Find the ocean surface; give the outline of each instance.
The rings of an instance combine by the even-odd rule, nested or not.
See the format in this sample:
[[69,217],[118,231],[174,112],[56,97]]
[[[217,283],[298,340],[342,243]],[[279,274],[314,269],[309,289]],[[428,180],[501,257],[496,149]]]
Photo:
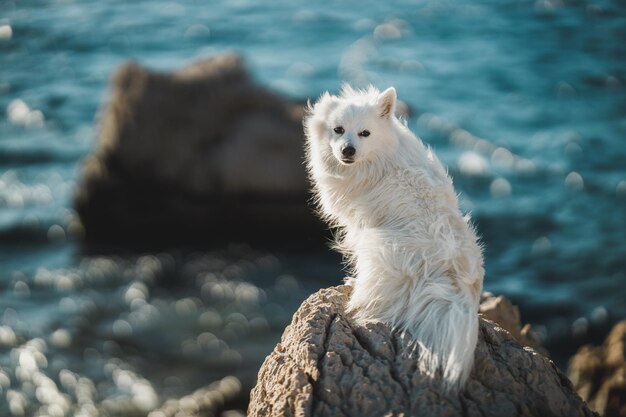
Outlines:
[[566,368],[567,358],[582,343],[601,340],[612,323],[626,317],[626,3],[622,0],[478,0],[267,2],[240,0],[224,2],[178,1],[0,1],[0,415],[146,415],[169,398],[176,398],[227,376],[235,399],[215,409],[227,416],[241,415],[260,362],[272,349],[299,303],[318,288],[341,283],[340,258],[325,251],[293,253],[225,241],[222,248],[198,250],[167,248],[162,251],[84,253],[75,236],[80,232],[71,197],[80,174],[80,161],[96,147],[98,111],[107,100],[109,78],[119,65],[129,59],[159,70],[175,69],[202,57],[225,52],[242,53],[257,80],[291,98],[316,98],[324,90],[338,91],[342,82],[396,87],[400,98],[414,111],[408,125],[432,146],[452,174],[464,210],[470,212],[485,245],[486,290],[507,296],[520,306],[524,322],[531,322],[559,366]]

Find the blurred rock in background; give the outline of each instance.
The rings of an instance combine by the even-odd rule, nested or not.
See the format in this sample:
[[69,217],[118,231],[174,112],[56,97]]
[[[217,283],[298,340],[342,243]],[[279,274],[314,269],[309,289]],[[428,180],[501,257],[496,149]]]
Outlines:
[[545,356],[549,356],[547,350],[541,347],[540,341],[538,337],[534,332],[530,324],[526,324],[522,326],[519,308],[504,296],[495,296],[488,292],[484,292],[481,296],[481,302],[479,307],[479,311],[483,317],[496,323],[505,330],[509,332],[521,345],[531,347],[541,353]]
[[605,417],[626,417],[626,321],[621,321],[615,325],[601,347],[588,345],[582,347],[570,360],[568,374],[576,389],[583,399],[589,403],[590,407]]
[[[147,417],[200,417],[217,415],[227,405],[237,399],[241,392],[241,384],[237,378],[231,377],[226,377],[206,387],[201,388],[193,392],[178,399],[168,399],[160,408],[149,413]],[[226,417],[243,417],[245,414],[239,410],[227,410],[218,415]]]
[[240,56],[222,55],[201,60],[171,74],[155,73],[132,63],[122,66],[114,77],[111,96],[102,113],[97,150],[84,161],[83,177],[75,197],[75,206],[84,227],[87,242],[184,243],[208,243],[214,240],[260,239],[265,243],[289,239],[304,243],[322,235],[325,227],[317,220],[307,202],[307,184],[303,161],[303,104],[289,102],[252,82]]

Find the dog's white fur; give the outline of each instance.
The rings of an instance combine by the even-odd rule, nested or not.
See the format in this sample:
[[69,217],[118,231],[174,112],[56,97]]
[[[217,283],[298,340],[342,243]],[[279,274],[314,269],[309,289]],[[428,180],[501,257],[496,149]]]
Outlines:
[[[420,371],[434,379],[440,379],[446,392],[454,393],[463,387],[472,369],[478,330],[478,307],[484,273],[482,253],[475,231],[460,211],[450,177],[436,156],[395,115],[396,91],[390,88],[381,93],[376,88],[357,91],[346,85],[338,97],[325,92],[314,105],[310,104],[305,121],[307,164],[321,216],[338,229],[337,247],[347,258],[356,278],[347,280],[354,286],[348,309],[359,323],[371,320],[383,321],[400,330],[409,332],[419,353],[418,364]],[[351,144],[355,149],[354,162],[349,164],[342,161],[341,148]],[[340,126],[346,131],[341,135],[333,131]],[[367,138],[358,134],[365,130],[371,133]]]

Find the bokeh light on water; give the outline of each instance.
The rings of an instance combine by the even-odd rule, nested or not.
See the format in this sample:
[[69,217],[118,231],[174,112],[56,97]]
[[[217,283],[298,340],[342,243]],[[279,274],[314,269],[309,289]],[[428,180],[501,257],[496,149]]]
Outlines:
[[174,415],[177,410],[241,410],[260,359],[270,351],[299,302],[318,288],[338,283],[342,274],[338,259],[322,253],[299,253],[235,246],[209,251],[174,250],[117,254],[112,247],[95,256],[82,253],[76,242],[84,233],[70,204],[80,162],[95,146],[94,120],[105,97],[108,79],[118,65],[130,58],[157,69],[173,69],[202,56],[234,50],[244,55],[257,80],[293,98],[315,98],[324,90],[338,91],[341,82],[397,87],[399,97],[413,110],[408,125],[433,147],[453,176],[464,210],[471,212],[486,245],[486,289],[512,297],[521,307],[523,319],[534,324],[559,364],[580,344],[598,337],[614,320],[626,317],[626,42],[626,7],[618,0],[582,1],[524,0],[471,2],[431,0],[417,2],[282,2],[269,5],[246,1],[211,3],[191,1],[86,1],[0,2],[0,397],[0,414],[27,415]]
[[[3,284],[3,314],[0,318],[0,349],[7,354],[0,357],[0,387],[7,396],[9,410],[16,415],[40,414],[55,415],[143,415],[159,407],[164,400],[189,395],[195,388],[219,381],[227,374],[239,387],[230,394],[236,406],[241,406],[241,379],[249,386],[258,363],[272,348],[294,310],[301,301],[301,291],[312,292],[318,283],[301,283],[287,272],[275,256],[240,246],[220,251],[160,253],[135,257],[86,257],[75,267],[54,269],[40,267],[31,274],[13,273]],[[24,302],[36,301],[39,308],[24,308]]]

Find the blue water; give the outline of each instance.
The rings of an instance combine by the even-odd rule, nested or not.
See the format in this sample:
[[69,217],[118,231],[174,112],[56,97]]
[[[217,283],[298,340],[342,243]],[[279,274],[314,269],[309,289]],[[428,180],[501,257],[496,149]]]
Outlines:
[[[470,211],[486,246],[486,290],[510,296],[521,307],[524,320],[532,322],[558,359],[626,313],[626,3],[615,0],[599,1],[529,0],[384,2],[363,1],[262,3],[243,0],[213,4],[197,1],[0,1],[0,393],[15,415],[49,411],[50,405],[36,396],[33,375],[41,373],[52,379],[67,401],[54,401],[66,414],[80,406],[67,371],[94,383],[93,408],[102,413],[146,413],[171,396],[179,396],[228,374],[237,376],[248,390],[261,358],[270,351],[297,305],[314,289],[340,282],[339,259],[306,253],[296,256],[233,245],[216,252],[175,252],[84,256],[74,237],[80,231],[70,198],[80,174],[80,160],[95,148],[97,112],[106,99],[109,77],[128,58],[158,70],[175,69],[198,58],[231,50],[244,56],[256,80],[292,98],[315,98],[324,90],[337,91],[342,82],[396,87],[400,98],[414,110],[408,125],[435,149],[452,174],[464,209]],[[127,379],[119,379],[111,369],[125,370]]]

